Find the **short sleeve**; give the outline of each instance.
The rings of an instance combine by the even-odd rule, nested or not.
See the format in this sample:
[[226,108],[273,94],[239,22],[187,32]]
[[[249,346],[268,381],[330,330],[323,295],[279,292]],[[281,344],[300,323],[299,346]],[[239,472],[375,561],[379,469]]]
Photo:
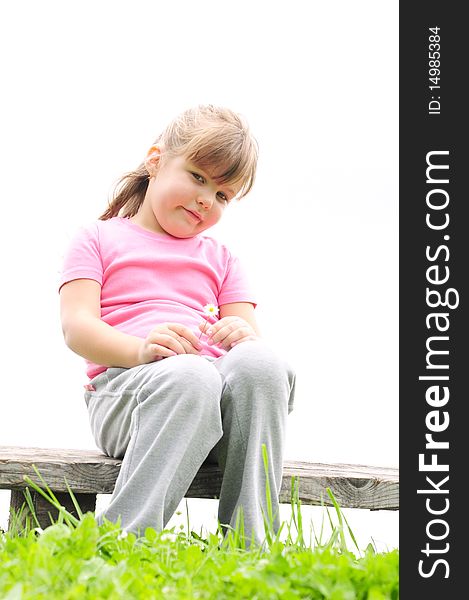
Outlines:
[[63,262],[59,282],[59,290],[64,284],[76,279],[92,279],[96,281],[101,285],[103,281],[103,268],[99,243],[98,226],[96,224],[79,229],[69,245],[66,251]]
[[226,274],[219,294],[218,301],[219,306],[229,303],[240,302],[247,302],[252,303],[255,308],[257,304],[253,290],[247,274],[243,266],[238,258],[231,255],[229,260]]

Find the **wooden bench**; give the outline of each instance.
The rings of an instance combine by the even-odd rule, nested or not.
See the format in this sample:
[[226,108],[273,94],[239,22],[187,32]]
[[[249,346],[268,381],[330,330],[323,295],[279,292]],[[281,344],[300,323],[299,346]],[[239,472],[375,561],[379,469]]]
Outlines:
[[[64,449],[53,449],[0,446],[0,489],[11,489],[10,508],[16,511],[25,503],[23,491],[27,486],[24,476],[41,485],[33,468],[34,464],[47,484],[67,510],[74,511],[65,481],[69,484],[83,512],[95,510],[97,494],[112,494],[122,461],[108,457],[97,451]],[[291,476],[299,476],[299,498],[304,505],[332,505],[325,488],[329,487],[342,508],[358,508],[374,510],[399,510],[399,469],[382,467],[347,464],[328,464],[290,461],[284,462],[280,502],[291,503]],[[203,465],[185,496],[189,498],[215,499],[219,497],[223,473],[214,465]],[[56,514],[51,504],[38,493],[30,489],[37,518],[43,528],[50,524],[49,512],[54,518]]]

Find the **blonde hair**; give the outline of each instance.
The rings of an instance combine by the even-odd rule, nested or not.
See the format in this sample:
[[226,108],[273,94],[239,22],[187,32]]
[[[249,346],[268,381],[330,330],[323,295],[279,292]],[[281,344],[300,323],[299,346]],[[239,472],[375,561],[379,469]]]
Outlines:
[[[208,170],[215,181],[220,184],[241,184],[238,199],[244,197],[252,188],[255,178],[258,154],[257,142],[250,132],[246,121],[238,114],[227,108],[210,105],[201,105],[185,111],[175,118],[158,137],[155,141],[163,150],[162,157],[183,156],[189,161],[204,170]],[[126,174],[118,181],[107,210],[98,218],[106,220],[118,215],[125,217],[135,216],[143,201],[148,187],[149,174],[143,162],[133,171]]]

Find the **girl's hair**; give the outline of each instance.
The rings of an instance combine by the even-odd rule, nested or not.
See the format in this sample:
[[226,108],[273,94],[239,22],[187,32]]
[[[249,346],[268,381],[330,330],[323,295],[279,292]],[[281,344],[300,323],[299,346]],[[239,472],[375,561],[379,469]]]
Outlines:
[[[245,121],[241,116],[227,108],[210,105],[201,105],[185,111],[174,119],[154,142],[162,147],[162,157],[169,156],[182,156],[203,170],[209,170],[213,178],[220,184],[228,184],[241,183],[238,199],[244,197],[254,185],[258,154],[258,146]],[[99,218],[104,221],[116,216],[130,217],[135,215],[143,202],[148,186],[149,174],[143,162],[133,171],[126,174],[118,181],[112,198],[107,209]]]

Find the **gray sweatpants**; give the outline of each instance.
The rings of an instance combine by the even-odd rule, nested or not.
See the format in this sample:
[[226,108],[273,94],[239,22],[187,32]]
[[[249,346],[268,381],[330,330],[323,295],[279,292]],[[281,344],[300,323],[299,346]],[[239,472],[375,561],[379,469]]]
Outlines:
[[109,456],[124,459],[109,506],[97,517],[115,521],[120,517],[123,529],[143,534],[146,527],[162,530],[172,516],[204,461],[218,462],[223,474],[218,514],[219,523],[235,526],[238,508],[242,506],[246,536],[262,544],[265,534],[261,506],[266,516],[265,473],[261,447],[264,442],[267,448],[269,476],[275,531],[279,526],[278,496],[281,486],[287,415],[293,407],[295,377],[290,367],[261,340],[240,343],[219,359],[184,354],[129,369],[110,368],[89,382],[96,389],[85,393],[93,436],[98,447]]

